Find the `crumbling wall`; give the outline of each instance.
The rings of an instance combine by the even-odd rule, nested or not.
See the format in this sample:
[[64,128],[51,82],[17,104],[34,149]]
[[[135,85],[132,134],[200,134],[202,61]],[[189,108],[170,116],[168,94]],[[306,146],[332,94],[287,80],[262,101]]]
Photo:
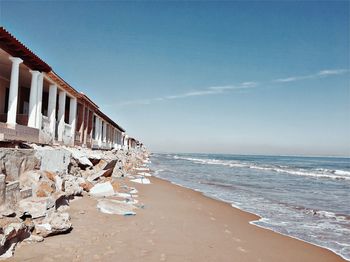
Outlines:
[[35,156],[33,149],[23,149],[5,148],[1,148],[0,153],[0,173],[5,174],[7,182],[14,181],[18,180],[20,175],[21,174],[29,170],[39,169],[41,162],[39,158]]
[[[89,149],[60,146],[55,147],[31,145],[32,149],[0,148],[0,259],[12,256],[15,247],[18,242],[25,241],[32,242],[43,241],[43,237],[69,232],[72,228],[68,211],[70,200],[76,196],[81,196],[88,191],[92,195],[105,195],[107,190],[109,195],[132,198],[124,202],[112,200],[98,203],[101,210],[110,210],[117,214],[130,215],[135,213],[133,204],[138,203],[131,196],[131,192],[136,191],[120,185],[120,180],[136,167],[144,163],[143,159],[145,155],[143,151],[134,149],[127,151],[123,150],[95,151]],[[137,176],[137,181],[141,179],[143,184],[147,179]],[[125,193],[119,190],[126,190]]]

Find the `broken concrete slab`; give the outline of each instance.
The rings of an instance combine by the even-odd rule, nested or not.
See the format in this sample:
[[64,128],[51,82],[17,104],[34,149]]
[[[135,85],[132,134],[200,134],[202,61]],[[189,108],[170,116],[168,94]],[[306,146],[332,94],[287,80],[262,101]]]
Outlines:
[[36,235],[31,234],[28,238],[24,239],[23,242],[30,243],[34,243],[41,242],[45,239],[42,236]]
[[142,172],[138,173],[139,175],[147,177],[151,177],[152,175],[149,173],[145,172]]
[[18,207],[18,211],[19,216],[26,215],[30,215],[33,219],[43,217],[45,217],[47,212],[48,199],[46,198],[36,198],[30,197],[32,198],[27,198],[20,201],[19,200]]
[[3,259],[11,257],[13,254],[16,244],[24,239],[29,237],[30,235],[30,228],[24,223],[12,223],[3,228],[3,233],[0,238],[0,258]]
[[140,171],[149,171],[149,168],[143,167],[138,167],[136,168],[135,169],[135,170]]
[[112,185],[108,180],[108,182],[97,184],[93,187],[91,188],[89,193],[91,196],[98,197],[103,197],[110,196],[114,195],[114,190]]
[[64,174],[68,172],[68,168],[71,158],[71,153],[64,148],[62,147],[55,148],[51,147],[36,147],[35,154],[35,156],[41,160],[40,170],[48,170],[52,172],[56,172],[62,174]]
[[55,212],[51,212],[43,219],[42,223],[38,224],[35,225],[36,233],[42,237],[46,237],[59,234],[68,232],[72,229],[72,225],[70,221],[70,217],[68,213]]
[[6,180],[5,182],[6,176],[4,174],[0,174],[0,206],[4,204],[5,204],[6,190]]
[[124,216],[136,215],[135,211],[134,213],[135,206],[129,203],[122,201],[108,199],[104,199],[98,201],[97,207],[102,213],[111,214],[123,215]]
[[0,149],[0,169],[6,176],[6,182],[18,180],[20,175],[28,170],[39,169],[41,163],[39,158],[35,156],[35,151],[32,149],[23,149],[5,148]]
[[65,191],[67,195],[74,196],[81,196],[83,192],[83,188],[79,185],[81,184],[85,182],[85,181],[83,178],[70,175],[66,175],[64,178],[63,185],[64,183],[64,193]]
[[25,187],[21,189],[20,192],[20,198],[23,199],[27,198],[32,196],[32,189],[28,187]]
[[138,178],[130,180],[132,182],[138,183],[141,184],[151,184],[150,180],[146,178],[140,177],[142,178]]
[[93,165],[89,159],[86,153],[83,152],[79,150],[72,148],[68,148],[66,149],[72,153],[72,157],[78,161],[80,165],[84,166],[88,166],[89,167],[93,166]]
[[9,182],[6,186],[5,195],[6,203],[10,205],[15,205],[20,199],[20,186],[19,181],[12,181],[14,182]]
[[91,175],[87,178],[87,181],[92,182],[95,180],[96,180],[101,177],[104,176],[106,177],[106,173],[109,173],[111,176],[111,170],[101,170]]
[[138,190],[134,188],[129,188],[131,189],[129,193],[132,194],[137,194],[138,192]]

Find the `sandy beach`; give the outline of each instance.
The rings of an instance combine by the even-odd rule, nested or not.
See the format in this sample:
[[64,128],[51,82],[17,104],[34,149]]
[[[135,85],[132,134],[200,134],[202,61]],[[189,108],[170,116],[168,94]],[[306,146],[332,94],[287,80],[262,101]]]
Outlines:
[[128,217],[104,214],[98,211],[96,207],[96,200],[87,196],[75,200],[71,203],[70,212],[74,229],[68,234],[49,237],[43,243],[27,244],[22,243],[16,250],[14,257],[7,261],[329,261],[345,261],[328,250],[251,225],[247,222],[257,219],[257,216],[233,208],[228,204],[208,198],[197,192],[177,186],[165,181],[152,177],[152,185],[135,185],[139,192],[139,200],[144,204],[144,208],[137,211],[137,215]]

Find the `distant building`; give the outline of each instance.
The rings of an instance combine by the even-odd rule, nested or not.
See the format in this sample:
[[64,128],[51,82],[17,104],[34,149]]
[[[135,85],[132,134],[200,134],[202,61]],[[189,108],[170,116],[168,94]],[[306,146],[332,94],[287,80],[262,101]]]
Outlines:
[[96,104],[89,99],[85,94],[78,92],[53,71],[51,67],[43,61],[1,26],[0,28],[0,141],[20,141],[44,144],[61,144],[70,146],[79,145],[85,147],[99,149],[125,148],[126,137],[125,130],[103,113]]

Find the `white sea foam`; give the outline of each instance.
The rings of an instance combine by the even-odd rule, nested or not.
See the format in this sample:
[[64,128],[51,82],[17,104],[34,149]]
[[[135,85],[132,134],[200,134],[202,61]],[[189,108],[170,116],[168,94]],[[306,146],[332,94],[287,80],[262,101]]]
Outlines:
[[208,159],[185,157],[181,157],[176,155],[172,158],[190,161],[198,164],[219,165],[228,166],[234,168],[248,168],[258,170],[268,171],[272,171],[280,173],[284,173],[292,175],[305,176],[313,177],[318,178],[324,178],[346,180],[350,180],[350,171],[341,170],[337,170],[323,169],[321,168],[308,170],[298,169],[294,169],[290,167],[283,165],[262,165],[237,161],[227,160]]
[[343,159],[291,157],[240,156],[192,154],[180,155],[173,155],[161,156],[157,161],[164,170],[159,176],[174,182],[179,185],[197,190],[210,197],[230,203],[234,207],[253,213],[262,218],[252,223],[259,226],[321,246],[328,248],[346,259],[350,259],[350,249],[348,243],[350,232],[350,215],[347,201],[350,177],[349,162]]

